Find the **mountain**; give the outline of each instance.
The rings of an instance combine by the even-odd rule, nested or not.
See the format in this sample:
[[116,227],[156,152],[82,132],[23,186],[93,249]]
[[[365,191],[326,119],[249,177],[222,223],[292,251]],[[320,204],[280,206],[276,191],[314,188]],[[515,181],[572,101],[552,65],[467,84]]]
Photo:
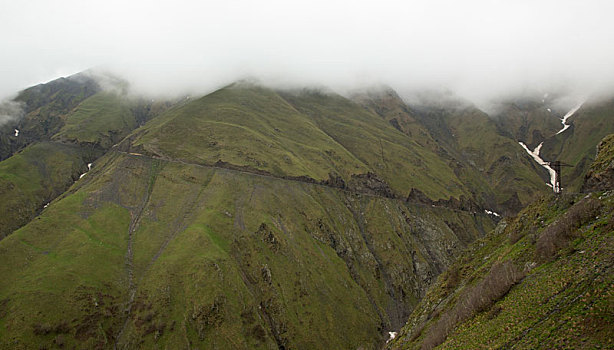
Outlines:
[[[67,78],[63,78],[24,90],[16,98],[24,110],[24,117],[5,125],[0,133],[0,160],[0,194],[4,200],[0,203],[0,239],[31,220],[48,203],[68,189],[80,175],[88,171],[88,165],[125,137],[128,133],[166,107],[130,97],[119,89],[124,82],[112,78],[113,85],[109,85],[109,79],[83,73]],[[113,89],[102,89],[100,82]]]
[[388,347],[393,349],[470,348],[611,348],[613,344],[611,321],[613,312],[612,296],[614,244],[614,202],[612,182],[600,181],[612,174],[614,135],[610,135],[599,146],[600,151],[586,182],[586,190],[599,190],[588,194],[564,194],[545,197],[530,205],[511,221],[501,221],[494,231],[475,243],[442,275],[415,309],[399,336]]
[[564,132],[548,139],[544,142],[543,151],[545,159],[559,160],[572,166],[562,168],[562,177],[563,187],[567,186],[570,191],[580,191],[585,176],[596,155],[596,146],[602,138],[614,132],[614,125],[612,121],[614,117],[614,100],[610,99],[590,100],[586,101],[569,120],[571,127]]
[[496,120],[473,105],[450,96],[434,95],[423,99],[427,102],[419,102],[413,106],[416,116],[427,129],[441,148],[440,154],[455,165],[455,170],[463,179],[463,183],[470,185],[474,192],[474,197],[483,198],[486,207],[492,208],[506,215],[512,215],[541,195],[548,191],[545,183],[546,171],[534,162],[514,139],[507,136],[497,127]]
[[[205,95],[153,100],[135,95],[123,79],[87,72],[24,90],[14,99],[23,107],[23,116],[1,126],[0,141],[3,157],[0,163],[0,281],[0,348],[231,348],[380,348],[390,333],[399,330],[424,299],[428,289],[474,241],[489,243],[501,214],[510,217],[548,191],[546,171],[531,159],[515,138],[502,130],[496,119],[469,103],[448,97],[408,104],[387,86],[357,91],[346,97],[323,89],[275,89],[244,80]],[[610,176],[603,166],[591,169],[594,179]]]
[[[239,82],[205,96],[181,100],[132,131],[138,124],[131,101],[106,89],[96,93],[59,118],[64,124],[50,137],[52,145],[72,145],[79,150],[98,149],[103,155],[92,160],[91,170],[73,184],[35,218],[0,241],[0,285],[2,346],[16,348],[71,346],[119,348],[212,345],[221,348],[320,348],[376,347],[384,342],[385,331],[399,329],[430,283],[465,246],[494,227],[494,217],[481,211],[406,202],[406,194],[415,187],[435,199],[446,199],[469,192],[444,161],[376,115],[340,95],[311,90],[283,92]],[[23,150],[2,163],[23,156]]]

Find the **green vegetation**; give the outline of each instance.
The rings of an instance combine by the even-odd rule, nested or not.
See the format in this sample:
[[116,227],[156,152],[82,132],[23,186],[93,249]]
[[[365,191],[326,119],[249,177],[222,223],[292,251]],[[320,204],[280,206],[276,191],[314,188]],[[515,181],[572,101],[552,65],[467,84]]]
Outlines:
[[[34,220],[0,242],[0,289],[0,340],[3,347],[26,348],[42,344],[83,344],[90,347],[111,348],[115,342],[130,348],[188,344],[213,344],[221,348],[265,348],[282,345],[288,348],[337,348],[374,347],[382,342],[384,331],[401,325],[427,285],[451,260],[455,253],[492,226],[488,216],[447,209],[409,205],[400,200],[353,194],[324,186],[114,153],[97,160],[97,167]],[[134,286],[128,283],[131,274]]]
[[417,114],[421,121],[426,125],[436,141],[441,145],[443,156],[449,158],[457,174],[473,191],[477,202],[483,202],[488,207],[498,210],[506,215],[513,215],[540,195],[548,192],[545,171],[531,159],[516,141],[501,134],[494,120],[476,108],[459,103],[446,105],[441,106],[430,106],[420,107]]
[[64,125],[53,137],[54,140],[61,140],[64,142],[75,142],[85,144],[92,144],[104,149],[107,149],[124,138],[129,132],[136,128],[137,124],[136,119],[130,109],[131,102],[114,92],[99,92],[80,103],[76,108],[64,117]]
[[417,144],[376,115],[367,111],[357,104],[338,95],[313,92],[303,92],[295,94],[279,93],[260,87],[238,84],[220,90],[197,100],[170,110],[135,132],[136,137],[131,147],[138,153],[140,148],[149,154],[201,164],[214,164],[221,161],[237,166],[246,167],[279,176],[305,176],[317,180],[327,180],[330,175],[339,176],[348,182],[353,174],[375,173],[386,182],[401,197],[406,196],[413,187],[419,188],[433,199],[456,197],[469,192],[456,177],[451,169],[430,150]]
[[571,128],[544,143],[544,147],[543,151],[545,159],[557,159],[574,167],[562,167],[562,173],[563,187],[570,191],[578,191],[583,183],[585,175],[596,156],[596,147],[603,137],[614,132],[614,124],[612,121],[614,118],[614,101],[611,100],[603,102],[590,101],[584,104],[580,110],[570,118]]
[[565,114],[567,110],[558,110],[550,105],[550,100],[536,100],[530,99],[518,99],[514,101],[503,101],[497,107],[499,109],[495,116],[495,121],[500,130],[505,136],[509,136],[512,140],[521,141],[533,149],[541,143],[555,134],[563,127],[559,117]]
[[443,274],[414,311],[403,331],[390,347],[394,349],[429,349],[439,346],[446,349],[488,348],[514,347],[523,349],[544,348],[611,348],[614,344],[611,326],[614,313],[612,287],[613,280],[614,232],[614,195],[610,192],[587,195],[563,195],[544,198],[526,208],[510,224],[501,223],[497,230],[473,244],[447,272]]
[[[381,348],[389,332],[400,329],[412,315],[394,347],[436,346],[470,348],[510,344],[560,346],[611,346],[610,328],[599,326],[611,322],[611,293],[603,297],[612,282],[612,193],[543,198],[494,232],[494,216],[483,213],[485,208],[513,213],[547,190],[542,169],[482,111],[460,103],[410,108],[391,90],[358,94],[349,99],[333,93],[312,90],[278,91],[245,83],[234,84],[201,98],[154,102],[127,97],[124,82],[117,81],[116,91],[102,91],[92,78],[74,77],[27,89],[19,95],[28,113],[19,123],[24,139],[0,137],[9,157],[0,163],[0,230],[0,303],[0,348],[215,348],[226,349],[295,348]],[[535,112],[530,133],[538,139],[540,112]],[[594,175],[608,171],[610,162],[598,160]],[[480,239],[458,262],[452,263],[475,239]],[[428,287],[453,263],[428,294]],[[404,200],[413,189],[418,202]],[[95,166],[80,180],[90,161]],[[612,150],[606,141],[603,152]]]
[[82,154],[78,147],[50,142],[42,142],[28,147],[6,160],[0,162],[0,214],[0,239],[9,234],[14,230],[30,221],[39,210],[47,203],[67,189],[79,175],[87,169],[83,159]]

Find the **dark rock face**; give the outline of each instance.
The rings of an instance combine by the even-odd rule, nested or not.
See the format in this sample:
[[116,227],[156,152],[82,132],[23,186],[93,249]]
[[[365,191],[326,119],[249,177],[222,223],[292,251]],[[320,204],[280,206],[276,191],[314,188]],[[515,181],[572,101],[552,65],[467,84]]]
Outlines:
[[390,198],[397,198],[396,194],[393,191],[385,181],[381,179],[374,173],[370,172],[364,174],[354,174],[349,182],[349,189],[358,192],[377,195]]
[[429,198],[421,191],[415,188],[413,188],[410,193],[406,199],[407,202],[415,203],[419,203],[429,205],[444,207],[452,209],[459,210],[474,212],[482,211],[484,209],[471,199],[469,199],[462,195],[458,199],[451,196],[448,200],[441,199],[434,201]]
[[346,184],[342,177],[336,174],[330,173],[329,172],[329,177],[327,180],[321,181],[321,184],[337,188],[344,189],[346,188]]

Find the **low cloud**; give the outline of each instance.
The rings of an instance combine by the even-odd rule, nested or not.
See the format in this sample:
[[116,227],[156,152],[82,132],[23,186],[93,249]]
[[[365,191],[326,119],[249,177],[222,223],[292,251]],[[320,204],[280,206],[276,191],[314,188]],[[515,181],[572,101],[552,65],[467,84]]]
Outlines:
[[21,103],[9,100],[4,100],[6,101],[0,102],[0,127],[8,123],[19,120],[24,114],[23,109]]
[[292,2],[279,0],[206,2],[182,0],[160,3],[143,1],[93,0],[85,8],[79,0],[46,1],[7,3],[0,14],[0,40],[4,47],[0,62],[0,96],[36,83],[94,67],[112,71],[126,78],[140,91],[151,94],[203,93],[245,77],[254,76],[266,83],[282,86],[324,85],[340,91],[377,83],[389,84],[404,97],[426,89],[452,91],[462,98],[481,103],[506,95],[566,90],[571,94],[614,92],[614,47],[611,43],[614,23],[609,17],[614,11],[614,3],[610,1],[586,0],[500,1],[496,0],[368,1],[313,0]]

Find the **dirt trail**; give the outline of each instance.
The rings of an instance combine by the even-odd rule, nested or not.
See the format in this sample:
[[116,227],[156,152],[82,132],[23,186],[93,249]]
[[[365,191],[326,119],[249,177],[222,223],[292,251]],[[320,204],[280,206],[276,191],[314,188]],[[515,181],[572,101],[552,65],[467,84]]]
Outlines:
[[140,222],[143,213],[151,197],[157,174],[157,170],[154,162],[150,170],[150,178],[147,189],[144,194],[141,203],[134,212],[131,212],[131,220],[128,231],[128,245],[125,260],[126,269],[128,277],[128,285],[129,297],[124,310],[125,319],[122,327],[115,338],[114,347],[116,350],[129,321],[136,293],[136,284],[134,281],[133,256],[133,245],[135,232]]
[[[207,165],[188,162],[181,160],[173,159],[165,157],[153,157],[138,153],[130,153],[117,150],[112,151],[129,156],[156,160],[185,165],[211,169],[217,169],[264,178],[286,181],[297,183],[307,184],[318,187],[329,188],[351,194],[376,198],[381,198],[389,200],[395,200],[405,202],[405,200],[397,197],[391,197],[365,192],[332,186],[327,184],[304,180],[297,178],[289,178],[277,176],[270,174],[266,174],[244,170],[215,165]],[[448,207],[448,206],[426,204],[417,202],[413,202],[410,204],[426,207],[432,207],[443,208],[454,211],[485,215],[482,211],[471,211]]]

